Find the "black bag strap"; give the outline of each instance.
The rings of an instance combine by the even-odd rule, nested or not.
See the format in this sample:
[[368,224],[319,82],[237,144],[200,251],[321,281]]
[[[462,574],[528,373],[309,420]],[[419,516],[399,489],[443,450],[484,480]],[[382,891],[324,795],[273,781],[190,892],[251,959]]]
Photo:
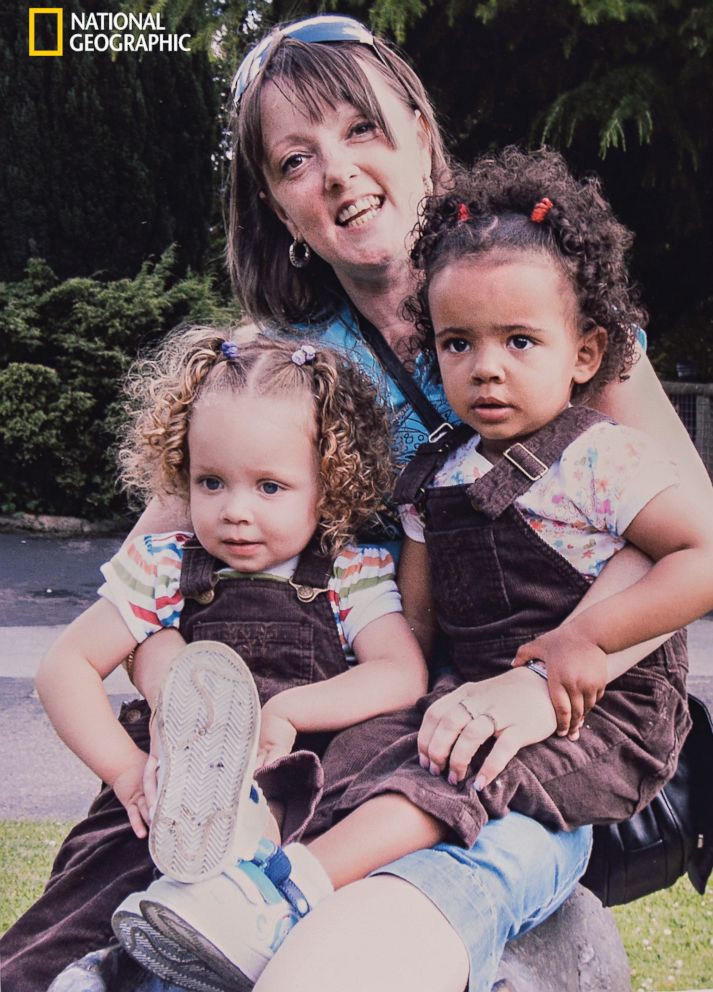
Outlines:
[[383,369],[398,386],[430,433],[443,424],[444,418],[425,395],[414,379],[407,371],[384,337],[372,323],[355,309],[354,314],[361,334],[367,344],[376,356]]

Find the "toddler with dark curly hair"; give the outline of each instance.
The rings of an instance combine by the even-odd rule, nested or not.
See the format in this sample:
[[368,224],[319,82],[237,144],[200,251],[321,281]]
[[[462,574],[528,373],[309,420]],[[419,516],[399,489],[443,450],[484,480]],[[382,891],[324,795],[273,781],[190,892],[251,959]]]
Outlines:
[[[336,781],[360,735],[371,737],[374,759],[320,807],[320,828],[376,797],[403,797],[469,848],[487,820],[517,810],[555,829],[626,820],[648,803],[673,775],[688,728],[685,633],[656,642],[643,662],[614,670],[608,656],[677,630],[713,606],[713,525],[697,507],[684,502],[674,468],[649,438],[582,405],[580,400],[631,369],[643,315],[628,279],[625,257],[633,237],[615,218],[595,179],[576,182],[560,155],[544,150],[527,154],[513,147],[479,160],[471,171],[455,176],[453,188],[427,202],[411,257],[421,278],[417,294],[407,302],[425,349],[435,355],[447,398],[462,424],[443,424],[417,452],[397,481],[396,492],[406,536],[398,575],[405,613],[428,658],[438,657],[443,672],[412,713],[387,715],[341,734],[324,759],[327,780]],[[649,573],[625,591],[581,609],[578,604],[608,560],[629,543],[655,561]],[[503,722],[500,703],[508,675],[523,714],[539,710],[544,679],[551,698],[549,735],[523,738],[524,721]]]

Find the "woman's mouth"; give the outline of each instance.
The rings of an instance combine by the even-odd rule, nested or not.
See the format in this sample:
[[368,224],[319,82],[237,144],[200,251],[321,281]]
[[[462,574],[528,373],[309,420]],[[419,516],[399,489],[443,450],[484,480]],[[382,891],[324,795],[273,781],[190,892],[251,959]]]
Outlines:
[[347,206],[343,207],[339,212],[336,219],[337,224],[343,227],[354,228],[362,226],[375,217],[383,204],[385,198],[374,195],[369,195],[360,198]]

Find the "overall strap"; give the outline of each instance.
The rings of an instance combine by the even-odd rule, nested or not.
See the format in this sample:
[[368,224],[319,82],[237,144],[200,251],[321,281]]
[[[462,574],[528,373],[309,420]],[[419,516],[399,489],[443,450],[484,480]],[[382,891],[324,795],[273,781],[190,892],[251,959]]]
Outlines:
[[594,410],[586,407],[569,407],[553,420],[523,442],[514,442],[489,472],[468,487],[467,491],[472,507],[492,520],[499,517],[513,502],[530,488],[533,482],[539,480],[560,457],[567,447],[588,428],[600,422],[612,422],[609,418]]
[[183,553],[180,582],[180,591],[184,599],[193,599],[204,605],[212,601],[215,594],[215,586],[217,582],[217,570],[220,566],[216,559],[205,550],[194,536],[183,547]]
[[300,555],[298,563],[290,583],[296,591],[298,599],[302,602],[311,602],[321,593],[327,592],[329,580],[332,573],[333,558],[320,550],[318,538],[314,537]]
[[475,432],[468,425],[462,424],[455,426],[443,424],[430,436],[429,441],[419,446],[410,462],[405,466],[398,478],[394,489],[393,502],[399,505],[410,503],[418,505],[422,502],[427,488],[438,469],[448,454],[468,441]]

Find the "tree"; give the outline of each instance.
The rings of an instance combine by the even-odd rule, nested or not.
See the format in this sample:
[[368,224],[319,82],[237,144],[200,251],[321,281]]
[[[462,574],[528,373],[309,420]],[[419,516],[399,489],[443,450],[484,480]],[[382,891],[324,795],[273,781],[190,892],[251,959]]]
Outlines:
[[[135,274],[146,257],[157,256],[172,243],[178,244],[179,268],[202,266],[206,255],[213,202],[213,159],[217,138],[217,93],[210,62],[205,52],[124,53],[114,56],[105,52],[66,52],[61,58],[30,58],[27,47],[28,6],[18,2],[6,5],[0,21],[0,161],[0,209],[3,220],[3,237],[0,243],[0,278],[19,279],[29,256],[43,256],[61,277],[101,272],[109,278]],[[66,26],[72,13],[97,7],[84,0],[68,0],[63,6]],[[117,0],[106,0],[101,10],[118,10]]]

